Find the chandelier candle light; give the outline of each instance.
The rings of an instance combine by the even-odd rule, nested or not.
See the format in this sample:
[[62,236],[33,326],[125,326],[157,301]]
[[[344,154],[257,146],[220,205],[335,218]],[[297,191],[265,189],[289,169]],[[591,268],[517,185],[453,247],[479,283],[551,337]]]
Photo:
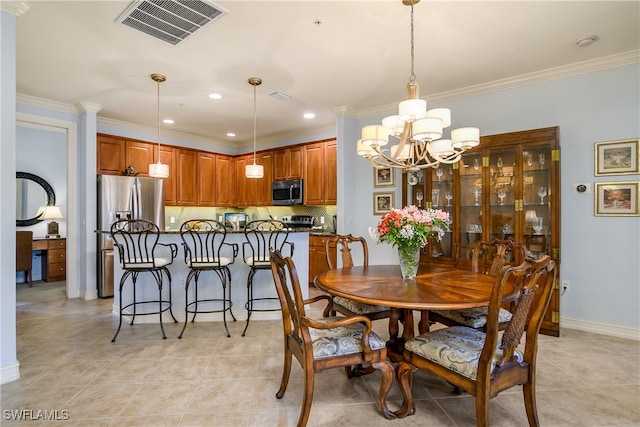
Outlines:
[[[411,7],[411,71],[407,89],[408,99],[399,103],[398,114],[384,118],[381,125],[369,125],[362,128],[361,139],[357,141],[357,153],[369,160],[374,168],[395,168],[413,171],[429,167],[437,168],[440,163],[451,164],[458,162],[463,152],[479,144],[479,129],[475,127],[458,128],[451,131],[451,139],[442,139],[443,129],[451,126],[451,111],[446,108],[438,108],[427,110],[427,101],[420,99],[414,71],[414,5],[420,0],[402,0],[403,4]],[[389,141],[389,135],[399,139],[399,143],[387,149],[383,148]]]
[[256,104],[256,87],[262,83],[261,79],[257,77],[252,77],[248,79],[248,83],[253,86],[253,100],[254,104],[253,108],[254,112],[253,123],[253,165],[245,165],[245,178],[263,178],[264,174],[264,169],[263,165],[256,164],[256,125],[257,121]]
[[157,156],[157,163],[153,163],[149,165],[149,176],[156,178],[167,178],[169,175],[169,164],[162,164],[160,161],[160,83],[165,82],[167,78],[161,74],[155,73],[151,75],[151,79],[157,83],[157,141],[158,145]]
[[421,209],[413,205],[400,209],[393,209],[382,217],[376,228],[369,228],[369,233],[376,243],[384,242],[397,246],[400,260],[400,267],[403,278],[410,279],[415,279],[419,265],[420,249],[426,245],[429,238],[434,238],[439,241],[449,229],[450,217],[448,212],[437,209]]

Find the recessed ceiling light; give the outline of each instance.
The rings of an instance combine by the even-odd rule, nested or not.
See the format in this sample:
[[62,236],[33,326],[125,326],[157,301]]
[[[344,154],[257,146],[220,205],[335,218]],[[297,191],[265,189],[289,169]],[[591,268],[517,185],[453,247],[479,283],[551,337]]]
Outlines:
[[216,93],[211,93],[207,96],[212,99],[217,100],[221,99],[223,97],[220,94]]
[[303,117],[306,119],[311,119],[315,118],[315,114],[311,112],[306,112],[308,113],[304,113]]
[[586,47],[592,44],[598,40],[598,36],[594,35],[590,35],[582,38],[577,41],[576,44],[579,47]]
[[227,134],[226,132],[226,136],[231,137],[235,137],[236,135],[236,134],[232,132],[228,132]]
[[175,123],[174,120],[170,119],[163,119],[163,123],[168,124],[173,124]]

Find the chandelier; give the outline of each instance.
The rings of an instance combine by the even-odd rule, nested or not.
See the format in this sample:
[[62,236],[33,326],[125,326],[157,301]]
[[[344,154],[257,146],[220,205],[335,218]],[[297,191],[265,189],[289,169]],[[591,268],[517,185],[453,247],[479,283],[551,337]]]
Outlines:
[[153,163],[149,165],[149,176],[156,178],[167,178],[169,175],[169,165],[161,163],[160,158],[160,83],[165,82],[167,78],[161,74],[155,73],[150,75],[151,79],[157,83],[157,141],[158,145],[157,156],[157,163]]
[[[414,71],[414,13],[413,6],[420,0],[402,0],[403,4],[411,7],[411,72],[407,88],[407,99],[399,103],[398,114],[384,118],[381,125],[369,125],[362,128],[361,138],[357,142],[357,153],[369,160],[374,168],[395,168],[412,171],[429,167],[436,168],[442,163],[451,164],[458,162],[463,152],[479,144],[479,129],[475,127],[465,127],[451,130],[451,139],[442,139],[444,128],[451,126],[451,111],[446,108],[438,108],[427,110],[427,101],[419,98],[418,87]],[[388,149],[384,148],[389,142],[389,135],[400,141]]]

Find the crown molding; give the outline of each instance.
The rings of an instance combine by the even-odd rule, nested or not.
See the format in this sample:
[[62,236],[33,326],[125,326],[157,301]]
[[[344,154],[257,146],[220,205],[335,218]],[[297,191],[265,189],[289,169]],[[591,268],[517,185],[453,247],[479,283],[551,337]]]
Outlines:
[[29,11],[31,7],[29,3],[24,1],[12,1],[2,0],[0,3],[0,10],[10,13],[16,16],[20,16]]
[[16,93],[16,100],[17,104],[21,104],[28,105],[33,107],[37,107],[67,113],[77,114],[78,112],[76,106],[66,103],[50,100],[22,94]]
[[76,105],[77,112],[81,113],[86,112],[98,113],[102,109],[102,105],[100,104],[83,101],[84,102],[78,102]]
[[[428,95],[426,97],[430,103],[450,101],[514,88],[573,76],[633,64],[640,62],[640,50],[634,50],[614,55],[543,70],[472,86]],[[398,108],[396,103],[358,111],[355,118],[361,119],[376,115],[384,115]]]

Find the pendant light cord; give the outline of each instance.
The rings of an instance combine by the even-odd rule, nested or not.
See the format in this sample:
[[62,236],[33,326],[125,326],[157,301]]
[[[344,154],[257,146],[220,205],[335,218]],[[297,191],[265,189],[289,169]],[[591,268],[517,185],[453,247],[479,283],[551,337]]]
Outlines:
[[253,98],[254,104],[253,108],[254,110],[253,131],[253,162],[254,166],[256,163],[256,144],[257,112],[256,91],[256,85],[253,85],[253,90],[254,94]]
[[160,162],[160,81],[157,81],[157,135],[158,149],[157,160],[159,164]]
[[414,71],[414,12],[413,1],[411,1],[411,7],[410,18],[411,16],[410,34],[411,64],[411,72],[409,81],[414,84],[416,77]]

